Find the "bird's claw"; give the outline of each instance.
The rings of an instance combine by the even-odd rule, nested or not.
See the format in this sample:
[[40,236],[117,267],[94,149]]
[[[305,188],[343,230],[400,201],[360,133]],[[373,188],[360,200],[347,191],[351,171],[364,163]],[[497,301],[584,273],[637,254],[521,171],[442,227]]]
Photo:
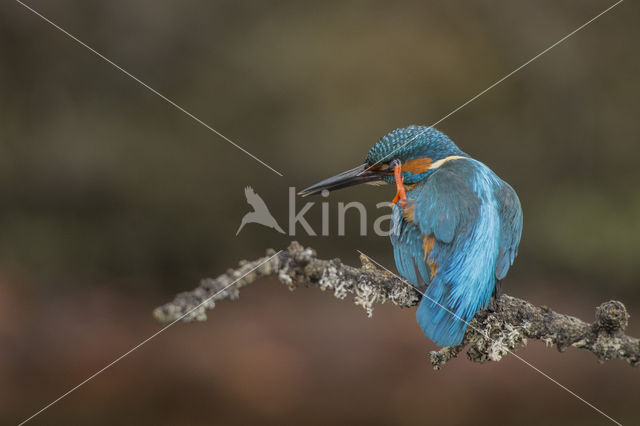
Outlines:
[[397,191],[392,203],[395,204],[399,201],[402,208],[404,208],[407,200],[406,192],[404,187],[402,174],[401,170],[401,166],[398,165],[394,167],[394,174],[396,185]]

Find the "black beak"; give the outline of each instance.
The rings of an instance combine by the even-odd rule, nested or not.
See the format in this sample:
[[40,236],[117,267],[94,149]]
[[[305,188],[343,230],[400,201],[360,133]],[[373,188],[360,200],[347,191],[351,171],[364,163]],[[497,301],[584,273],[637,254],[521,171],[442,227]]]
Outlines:
[[299,192],[298,195],[305,196],[321,193],[323,190],[327,190],[331,191],[363,183],[381,180],[385,172],[373,170],[368,170],[367,164],[363,164],[361,165],[324,180]]

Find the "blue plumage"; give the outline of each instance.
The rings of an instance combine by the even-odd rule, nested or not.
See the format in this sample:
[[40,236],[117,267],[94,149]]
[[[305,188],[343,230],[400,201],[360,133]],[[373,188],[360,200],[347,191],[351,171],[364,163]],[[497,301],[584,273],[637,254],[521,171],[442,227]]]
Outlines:
[[[420,158],[434,156],[436,161],[445,159],[442,164],[422,174],[423,178],[407,194],[408,201],[403,209],[400,202],[393,205],[391,242],[394,248],[394,256],[399,273],[414,286],[427,285],[425,294],[417,310],[417,320],[426,336],[441,346],[457,345],[462,341],[468,323],[479,310],[487,308],[498,281],[504,278],[516,255],[522,228],[522,214],[519,201],[514,190],[494,174],[488,167],[464,154],[446,136],[431,128],[429,134],[408,144],[418,144]],[[416,148],[405,151],[411,153],[409,158],[402,158],[399,152],[391,154],[405,163],[415,155]],[[430,147],[434,139],[438,148],[437,153],[431,154]],[[398,138],[397,146],[402,146],[402,139]],[[407,174],[406,183],[412,176]],[[450,150],[442,149],[449,145]]]
[[482,163],[473,159],[459,149],[446,135],[430,127],[412,126],[394,130],[382,138],[371,148],[363,165],[317,184],[301,192],[305,195],[317,193],[324,189],[336,189],[362,182],[381,180],[397,185],[397,192],[393,207],[391,237],[397,269],[406,280],[425,293],[417,309],[417,320],[425,335],[439,345],[449,346],[461,343],[468,323],[479,310],[487,308],[498,282],[505,277],[516,256],[522,230],[522,212],[516,192]]
[[[428,287],[417,311],[417,319],[424,333],[442,347],[461,343],[467,324],[477,311],[487,307],[498,280],[504,277],[515,256],[520,235],[522,217],[517,199],[512,189],[481,163],[469,158],[448,162],[406,194],[409,200],[415,200],[413,219],[409,221],[405,219],[400,203],[394,204],[393,229],[400,233],[391,236],[397,268],[402,276],[417,287],[423,281]],[[422,240],[429,235],[436,237],[432,249],[426,254]],[[431,262],[437,270],[433,277],[420,266]],[[418,281],[413,263],[417,265],[422,275]],[[502,198],[506,194],[511,202],[507,206]],[[407,245],[405,241],[415,241]]]

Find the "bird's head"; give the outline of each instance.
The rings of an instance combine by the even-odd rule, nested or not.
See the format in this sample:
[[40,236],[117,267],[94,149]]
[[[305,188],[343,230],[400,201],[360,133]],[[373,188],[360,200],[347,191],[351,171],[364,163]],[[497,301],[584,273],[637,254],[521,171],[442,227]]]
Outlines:
[[392,131],[377,141],[369,151],[364,164],[322,181],[298,193],[305,196],[319,193],[324,190],[334,190],[362,183],[373,183],[382,181],[396,185],[398,190],[394,202],[404,194],[404,185],[410,186],[416,184],[425,179],[448,158],[460,156],[467,157],[445,134],[433,128],[424,126],[411,126],[404,128],[400,128]]

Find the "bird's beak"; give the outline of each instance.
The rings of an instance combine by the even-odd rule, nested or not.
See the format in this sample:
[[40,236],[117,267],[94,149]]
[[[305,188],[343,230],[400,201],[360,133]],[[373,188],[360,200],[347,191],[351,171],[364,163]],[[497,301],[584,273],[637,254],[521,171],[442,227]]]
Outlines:
[[369,170],[367,164],[363,164],[352,169],[346,171],[317,183],[299,192],[298,195],[305,196],[321,193],[323,190],[327,190],[331,191],[363,183],[382,180],[382,176],[389,173],[378,170]]

